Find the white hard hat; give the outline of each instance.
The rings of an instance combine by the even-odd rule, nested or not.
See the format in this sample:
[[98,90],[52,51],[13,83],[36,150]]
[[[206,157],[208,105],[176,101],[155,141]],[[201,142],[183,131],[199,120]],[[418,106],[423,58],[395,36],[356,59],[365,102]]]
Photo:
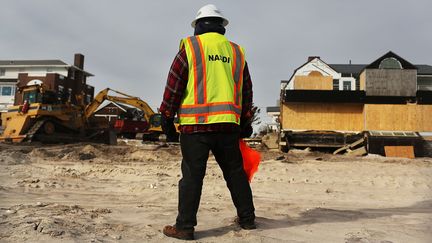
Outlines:
[[211,17],[218,17],[222,19],[223,20],[222,25],[225,27],[229,22],[222,14],[220,10],[214,5],[213,4],[209,4],[204,6],[198,10],[196,18],[192,21],[191,26],[195,29],[196,21],[202,18]]

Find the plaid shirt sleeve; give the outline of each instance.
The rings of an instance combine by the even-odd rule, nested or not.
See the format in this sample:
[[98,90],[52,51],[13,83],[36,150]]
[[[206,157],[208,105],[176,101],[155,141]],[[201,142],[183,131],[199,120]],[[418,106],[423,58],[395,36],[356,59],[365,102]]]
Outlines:
[[252,83],[247,63],[246,62],[245,67],[243,73],[243,77],[242,98],[242,116],[241,114],[242,119],[240,120],[249,120],[253,115],[252,109],[253,107],[253,96]]
[[179,107],[188,82],[188,65],[185,48],[182,48],[177,54],[171,66],[168,76],[163,97],[163,100],[159,110],[164,116],[170,118],[174,117]]

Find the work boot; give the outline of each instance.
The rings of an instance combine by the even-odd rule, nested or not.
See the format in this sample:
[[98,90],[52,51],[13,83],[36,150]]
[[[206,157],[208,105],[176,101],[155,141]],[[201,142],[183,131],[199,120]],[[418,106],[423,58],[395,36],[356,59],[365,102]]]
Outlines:
[[242,229],[247,230],[252,230],[257,228],[255,222],[253,221],[241,222],[240,224],[240,220],[239,217],[236,217],[234,221],[237,225],[239,225]]
[[194,229],[184,229],[186,230],[177,229],[175,225],[173,226],[165,226],[163,230],[164,235],[168,236],[169,237],[175,238],[183,240],[194,240]]

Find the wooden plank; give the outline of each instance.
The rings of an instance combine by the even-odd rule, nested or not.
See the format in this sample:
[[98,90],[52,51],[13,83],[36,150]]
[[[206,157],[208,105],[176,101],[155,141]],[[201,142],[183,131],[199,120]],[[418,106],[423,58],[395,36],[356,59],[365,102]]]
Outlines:
[[369,96],[401,96],[410,97],[416,96],[417,86],[417,74],[416,70],[406,69],[396,70],[398,69],[365,69],[364,72],[366,76],[366,94]]
[[366,88],[365,79],[366,75],[364,70],[360,75],[359,80],[360,78],[360,90],[366,90]]
[[363,146],[361,147],[351,151],[349,151],[348,155],[353,156],[362,156],[367,154],[367,151],[365,147]]
[[412,146],[384,146],[385,154],[386,157],[394,157],[411,158],[411,159],[415,158],[414,151],[414,147]]
[[365,130],[373,130],[396,131],[416,131],[420,132],[425,131],[432,131],[432,115],[428,115],[432,113],[432,105],[401,104],[365,104],[364,110],[365,122]]
[[294,89],[297,90],[333,90],[333,78],[330,76],[325,76],[313,74],[312,74],[308,76],[295,76],[294,83]]
[[340,148],[333,152],[333,154],[337,154],[341,152],[349,150],[351,148],[353,148],[363,143],[364,143],[365,138],[364,140],[364,138],[362,138],[358,140],[353,143],[346,145]]
[[363,104],[325,103],[284,103],[282,107],[282,128],[291,130],[316,130],[339,131],[363,131]]
[[331,148],[336,148],[340,147],[340,144],[328,144],[320,143],[322,144],[316,143],[290,143],[291,146],[300,147],[314,147]]

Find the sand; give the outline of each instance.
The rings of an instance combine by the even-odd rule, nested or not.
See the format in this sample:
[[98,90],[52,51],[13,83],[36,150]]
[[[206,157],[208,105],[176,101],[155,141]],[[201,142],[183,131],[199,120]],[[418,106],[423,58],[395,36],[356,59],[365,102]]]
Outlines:
[[[352,157],[294,150],[287,154],[263,151],[263,161],[251,184],[254,195],[258,230],[244,231],[233,223],[235,212],[221,172],[214,159],[210,157],[204,185],[196,230],[197,242],[383,242],[432,242],[432,158],[402,159],[377,156]],[[164,236],[161,232],[163,226],[174,223],[177,211],[177,184],[180,177],[180,166],[181,156],[178,145],[148,144],[128,141],[116,146],[110,146],[97,144],[45,145],[37,144],[16,146],[0,144],[0,242],[182,242]]]

